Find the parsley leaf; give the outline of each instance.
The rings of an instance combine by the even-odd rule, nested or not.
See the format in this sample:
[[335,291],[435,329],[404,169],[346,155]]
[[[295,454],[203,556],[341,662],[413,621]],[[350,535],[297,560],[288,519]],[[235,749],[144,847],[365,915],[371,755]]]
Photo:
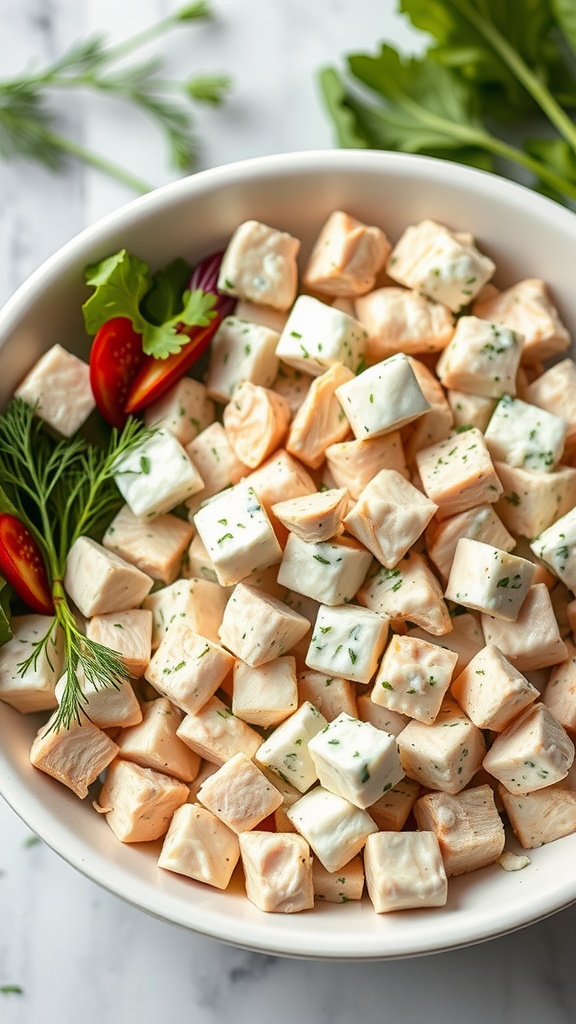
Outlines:
[[152,283],[148,265],[137,257],[122,248],[119,252],[87,267],[85,271],[86,283],[96,289],[82,307],[86,329],[89,334],[95,334],[109,320],[115,317],[125,317],[131,320],[136,331],[142,333],[145,322],[140,310],[140,303],[149,290]]
[[145,321],[143,335],[143,350],[146,355],[150,355],[157,359],[164,359],[171,355],[179,352],[183,345],[189,341],[189,335],[177,330],[181,324],[191,327],[195,326],[202,327],[208,326],[211,321],[216,315],[214,308],[217,300],[216,295],[198,290],[185,292],[183,298],[183,308],[174,316],[161,325],[151,325]]
[[147,320],[158,325],[174,316],[181,307],[181,299],[190,279],[192,268],[184,259],[177,258],[164,268],[154,274],[151,287],[141,302],[141,310]]

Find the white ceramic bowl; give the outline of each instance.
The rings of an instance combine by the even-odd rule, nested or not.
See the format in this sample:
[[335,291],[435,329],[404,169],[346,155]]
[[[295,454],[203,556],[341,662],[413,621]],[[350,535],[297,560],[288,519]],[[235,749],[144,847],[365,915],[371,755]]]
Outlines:
[[[193,259],[224,245],[235,225],[251,217],[287,230],[302,238],[304,256],[326,216],[337,207],[383,227],[394,240],[407,225],[429,217],[475,234],[481,249],[496,259],[497,281],[503,285],[523,277],[540,276],[551,284],[564,321],[576,331],[576,217],[538,195],[496,177],[435,160],[375,152],[327,151],[257,159],[212,170],[180,181],[132,203],[81,234],[52,257],[22,286],[0,315],[0,403],[5,401],[20,377],[41,352],[57,341],[84,355],[88,351],[79,307],[84,296],[83,267],[124,246],[157,266],[180,254]],[[312,912],[296,915],[264,915],[245,899],[239,883],[225,894],[157,868],[154,847],[121,845],[88,801],[81,802],[66,789],[30,766],[27,753],[39,723],[38,716],[25,717],[0,703],[0,790],[12,807],[43,840],[71,864],[97,882],[154,915],[239,946],[300,957],[336,959],[383,959],[437,951],[477,942],[536,921],[576,900],[576,834],[530,853],[531,865],[523,871],[508,874],[497,865],[451,881],[446,908],[377,916],[369,904],[321,905]]]

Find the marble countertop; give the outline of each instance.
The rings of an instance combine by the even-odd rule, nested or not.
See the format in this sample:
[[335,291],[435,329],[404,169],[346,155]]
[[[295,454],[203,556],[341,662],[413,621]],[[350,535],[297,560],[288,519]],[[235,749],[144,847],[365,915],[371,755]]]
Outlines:
[[[146,916],[82,877],[32,836],[26,826],[0,800],[0,1020],[3,1024],[78,1023],[151,1024],[159,1019],[193,1019],[196,1024],[222,1024],[264,1020],[271,1012],[278,1024],[299,1020],[348,1024],[351,1020],[414,1021],[425,1015],[430,1024],[464,1019],[470,1024],[563,1024],[574,1019],[576,996],[572,928],[576,929],[576,906],[520,932],[480,946],[426,958],[378,964],[337,964],[292,961],[229,948]],[[388,38],[414,51],[421,44],[393,9],[393,1],[359,0],[215,0],[216,21],[179,33],[163,43],[176,75],[194,69],[230,71],[236,84],[226,108],[199,112],[200,168],[250,156],[281,151],[329,147],[334,141],[313,80],[316,69],[355,48],[370,49],[378,39]],[[58,176],[29,165],[0,165],[0,302],[46,257],[87,224],[131,198],[129,191],[95,172],[73,164]],[[118,40],[175,7],[171,0],[0,0],[0,68],[4,77],[33,62],[51,60],[78,37],[101,30]],[[144,119],[85,96],[60,107],[68,131],[79,140],[159,185],[173,178],[157,133]],[[1,992],[4,986],[20,988],[21,992]]]

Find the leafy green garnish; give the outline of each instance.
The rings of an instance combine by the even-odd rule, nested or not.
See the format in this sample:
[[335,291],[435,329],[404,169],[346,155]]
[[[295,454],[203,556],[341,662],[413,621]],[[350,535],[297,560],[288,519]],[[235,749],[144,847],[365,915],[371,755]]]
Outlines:
[[3,578],[0,577],[0,646],[12,638],[12,631],[10,625],[10,603],[11,589]]
[[[124,249],[87,268],[85,272],[87,284],[95,290],[82,306],[87,333],[94,334],[108,321],[115,317],[125,317],[131,321],[135,331],[142,335],[142,346],[144,353],[157,359],[164,359],[179,352],[189,340],[188,335],[179,331],[180,325],[207,327],[216,314],[214,307],[217,300],[214,294],[196,290],[177,291],[184,276],[185,261],[176,261],[153,279],[146,263]],[[153,322],[142,312],[143,308],[158,322]]]

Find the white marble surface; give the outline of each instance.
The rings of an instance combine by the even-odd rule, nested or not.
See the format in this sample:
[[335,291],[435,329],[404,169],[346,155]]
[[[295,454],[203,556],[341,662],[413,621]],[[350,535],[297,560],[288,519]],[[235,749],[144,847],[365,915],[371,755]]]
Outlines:
[[[0,994],[0,1024],[102,1024],[151,1024],[159,1019],[195,1020],[195,1024],[237,1024],[268,1019],[270,1012],[278,1024],[302,1020],[322,1024],[348,1024],[352,1019],[413,1022],[424,1015],[430,1023],[465,1020],[471,1024],[563,1024],[574,1019],[576,979],[572,954],[576,907],[521,932],[478,947],[418,960],[380,964],[331,964],[290,961],[235,950],[148,917],[82,878],[41,844],[28,845],[29,832],[8,807],[0,801],[0,986],[19,985],[22,994]],[[182,32],[164,43],[176,74],[194,68],[227,70],[235,76],[235,92],[224,111],[203,111],[197,122],[203,142],[199,165],[207,167],[257,154],[330,146],[333,140],[314,85],[314,69],[355,47],[368,48],[384,36],[413,49],[420,45],[393,11],[393,0],[215,0],[219,17],[213,24]],[[4,300],[36,265],[77,231],[131,197],[125,189],[75,165],[57,177],[28,165],[0,166],[0,300]],[[14,73],[33,60],[50,60],[81,34],[103,30],[118,39],[171,9],[173,0],[0,0],[0,74]],[[121,108],[78,97],[61,108],[70,133],[159,185],[171,178],[157,133],[144,121]]]

